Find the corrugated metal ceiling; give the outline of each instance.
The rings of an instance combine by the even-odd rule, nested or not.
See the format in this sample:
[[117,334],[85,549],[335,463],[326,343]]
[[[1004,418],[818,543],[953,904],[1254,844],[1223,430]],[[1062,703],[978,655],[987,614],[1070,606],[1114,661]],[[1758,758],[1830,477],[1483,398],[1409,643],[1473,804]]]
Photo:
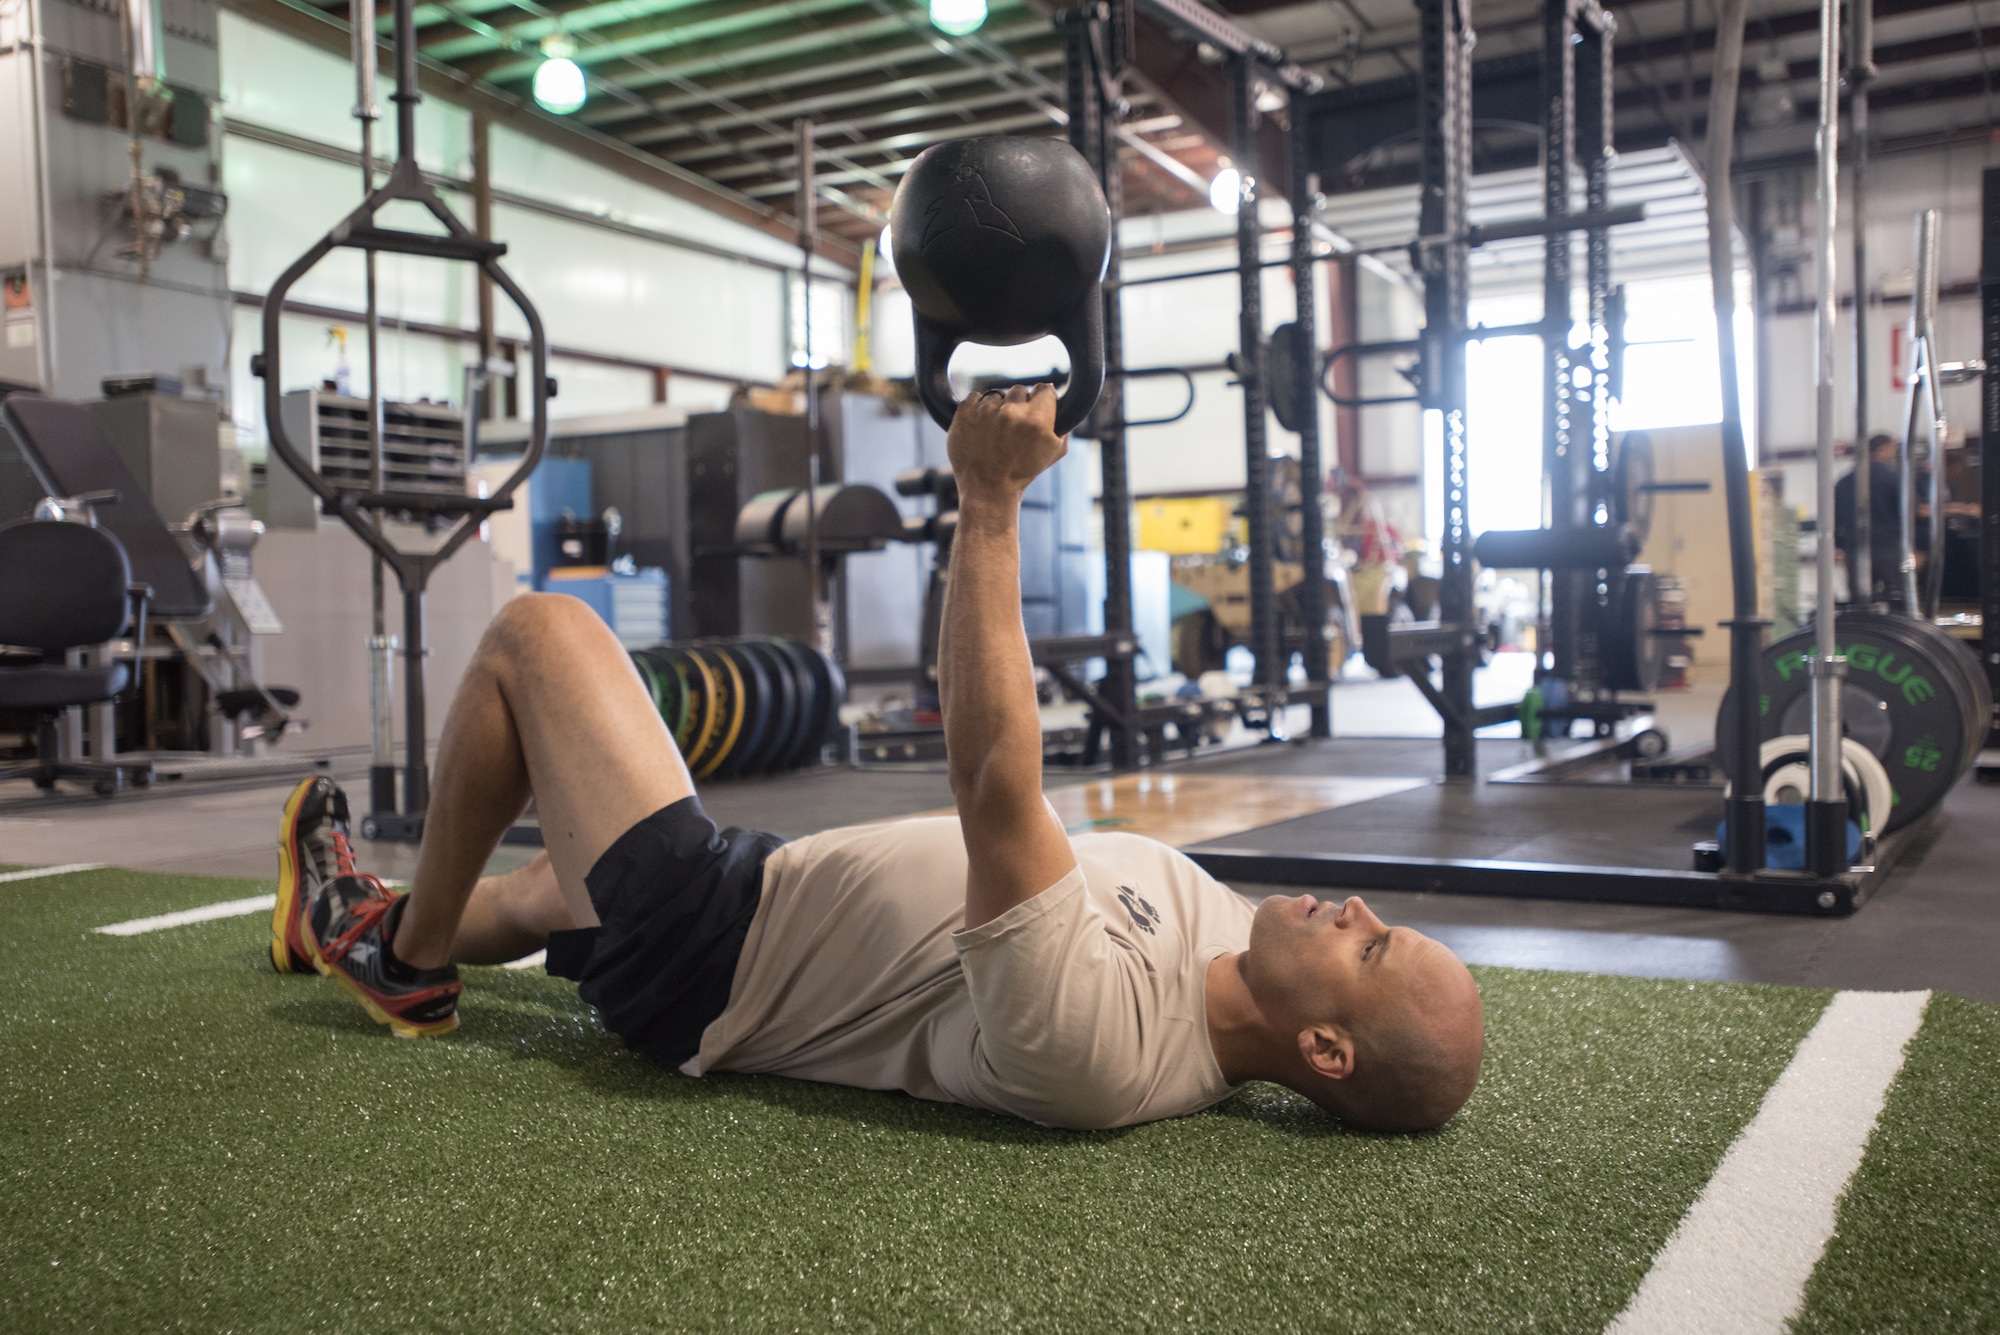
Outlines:
[[[928,144],[973,133],[1060,133],[1064,104],[1061,44],[1042,0],[994,0],[981,30],[956,38],[934,28],[917,0],[450,0],[418,5],[415,15],[425,60],[508,105],[526,106],[544,37],[566,36],[587,76],[590,97],[572,121],[774,220],[796,209],[794,118],[819,122],[822,226],[862,244],[874,236],[901,171]],[[1985,34],[2000,23],[2000,0],[1876,0],[1879,76],[1873,94],[1878,138],[1889,144],[1978,133],[1994,123],[1993,72]],[[1619,21],[1616,92],[1621,146],[1637,150],[1702,133],[1714,17],[1710,0],[1648,0],[1610,7]],[[1406,0],[1227,0],[1214,6],[1337,87],[1414,74],[1418,10]],[[1185,86],[1197,62],[1149,70],[1144,61],[1130,86],[1132,131],[1125,154],[1129,213],[1196,206],[1227,127],[1201,123],[1201,91]],[[1745,77],[1746,156],[1796,154],[1811,147],[1817,8],[1801,0],[1761,0],[1751,11]],[[1473,8],[1481,58],[1540,49],[1540,0],[1484,0]],[[246,7],[286,5],[345,21],[347,0],[233,0]]]

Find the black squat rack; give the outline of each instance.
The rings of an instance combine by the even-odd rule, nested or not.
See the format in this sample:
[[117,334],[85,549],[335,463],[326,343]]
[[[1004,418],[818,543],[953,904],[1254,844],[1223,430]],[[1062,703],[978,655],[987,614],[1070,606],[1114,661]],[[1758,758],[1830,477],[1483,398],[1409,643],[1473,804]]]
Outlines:
[[[1582,675],[1577,661],[1591,654],[1584,603],[1617,562],[1616,520],[1604,411],[1616,375],[1607,229],[1632,218],[1609,207],[1610,45],[1615,28],[1594,0],[1553,0],[1547,9],[1540,83],[1546,184],[1543,218],[1521,227],[1471,229],[1465,212],[1471,167],[1472,29],[1463,0],[1420,0],[1423,50],[1414,108],[1422,146],[1417,268],[1424,281],[1427,324],[1418,345],[1420,402],[1442,434],[1445,505],[1440,621],[1390,632],[1394,651],[1444,719],[1445,775],[1474,800],[1476,728],[1513,716],[1513,708],[1474,710],[1471,689],[1478,651],[1473,621],[1473,558],[1467,521],[1466,342],[1503,333],[1540,333],[1547,343],[1547,464],[1555,513],[1552,528],[1509,536],[1550,546],[1552,643],[1569,646],[1554,668]],[[1190,852],[1209,872],[1225,879],[1320,888],[1392,889],[1725,908],[1818,915],[1852,914],[1900,860],[1919,855],[1930,837],[1926,819],[1880,839],[1863,865],[1781,872],[1765,866],[1763,794],[1749,782],[1724,805],[1726,837],[1680,868],[1373,855],[1331,847],[1256,846],[1254,834]],[[1757,620],[1747,470],[1734,378],[1729,192],[1716,189],[1710,196],[1710,242],[1723,356],[1725,473],[1738,612],[1731,623],[1733,699],[1751,715],[1735,742],[1739,760],[1754,744],[1763,622]],[[1486,233],[1550,236],[1544,321],[1507,330],[1467,329],[1467,251]],[[1710,181],[1728,180],[1744,10],[1743,0],[1725,0],[1716,65],[1732,74],[1711,90]],[[1569,235],[1586,233],[1591,338],[1573,353],[1556,333],[1569,327]],[[1993,603],[2000,588],[1995,473],[1986,473],[1985,666],[2000,672]],[[2000,177],[1990,176],[1985,296],[1987,348],[2000,348],[2000,295],[1993,214]],[[1588,789],[1570,788],[1560,817],[1572,826],[1592,820]],[[1988,379],[1985,426],[1989,459],[2000,436],[2000,393]],[[1583,212],[1571,211],[1569,162],[1581,157],[1587,194]],[[1331,105],[1354,90],[1340,90],[1321,99]],[[1434,657],[1440,680],[1427,680]],[[1837,23],[1828,4],[1822,24]]]
[[[404,661],[405,751],[399,810],[386,754],[387,682],[378,674],[376,762],[362,837],[415,843],[421,836],[429,789],[424,682],[424,597],[430,576],[471,538],[490,514],[512,508],[512,494],[540,462],[548,437],[548,402],[555,389],[548,372],[548,340],[535,305],[499,264],[507,246],[476,235],[456,217],[426,180],[416,160],[416,107],[421,100],[412,0],[393,0],[397,154],[386,181],[375,186],[371,129],[375,116],[375,13],[373,0],[357,0],[352,21],[366,196],[353,211],[282,273],[266,294],[262,308],[263,351],[252,360],[252,372],[262,378],[269,442],[279,458],[317,495],[322,512],[336,515],[376,554],[376,646],[384,647],[380,572],[385,567],[395,574],[403,599],[401,653]],[[531,371],[531,426],[522,461],[488,497],[385,488],[374,257],[384,252],[474,264],[518,309],[527,326]],[[368,277],[369,481],[363,488],[328,478],[291,438],[284,424],[281,325],[286,295],[305,274],[340,247],[365,251]],[[397,203],[416,203],[442,226],[442,234],[381,227],[377,213]],[[424,550],[404,550],[384,530],[390,518],[421,524],[438,536]]]
[[[1281,49],[1253,36],[1195,0],[1098,0],[1056,17],[1065,42],[1069,139],[1097,171],[1114,223],[1114,241],[1104,283],[1106,386],[1090,428],[1101,444],[1107,633],[1131,632],[1129,513],[1132,499],[1126,460],[1128,429],[1151,424],[1124,416],[1125,383],[1144,375],[1187,374],[1180,368],[1129,368],[1124,361],[1121,298],[1123,286],[1232,273],[1239,277],[1238,348],[1229,361],[1243,398],[1252,686],[1238,698],[1238,715],[1269,738],[1282,739],[1287,705],[1311,707],[1311,737],[1331,737],[1323,519],[1316,499],[1323,468],[1315,376],[1274,377],[1261,306],[1261,273],[1266,267],[1292,267],[1299,313],[1284,337],[1309,350],[1317,345],[1313,229],[1314,188],[1308,147],[1296,133],[1288,142],[1294,219],[1291,253],[1285,260],[1263,261],[1256,92],[1260,81],[1276,82],[1298,97],[1317,91],[1322,81],[1288,61]],[[1229,68],[1232,142],[1240,173],[1236,266],[1136,280],[1122,279],[1116,225],[1124,214],[1118,156],[1125,72],[1131,63],[1135,17],[1140,11],[1185,40],[1219,51]],[[1298,646],[1281,643],[1273,574],[1277,543],[1267,422],[1273,410],[1300,435],[1300,471],[1307,484],[1301,506],[1301,545],[1305,554],[1300,595],[1303,638]],[[1110,708],[1141,719],[1131,661],[1109,659],[1101,693]],[[1113,768],[1129,769],[1139,762],[1140,729],[1112,731]],[[1288,682],[1292,653],[1302,651],[1306,681],[1296,688]],[[1289,390],[1298,403],[1273,404],[1273,390]]]

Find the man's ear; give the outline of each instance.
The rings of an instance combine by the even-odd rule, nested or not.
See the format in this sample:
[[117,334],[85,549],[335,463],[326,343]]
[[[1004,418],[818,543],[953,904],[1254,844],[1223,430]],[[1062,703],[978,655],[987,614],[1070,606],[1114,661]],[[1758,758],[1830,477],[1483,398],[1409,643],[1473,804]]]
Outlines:
[[1297,1039],[1300,1055],[1310,1069],[1320,1076],[1334,1080],[1345,1079],[1354,1072],[1355,1046],[1352,1037],[1344,1027],[1333,1024],[1311,1026],[1299,1032]]

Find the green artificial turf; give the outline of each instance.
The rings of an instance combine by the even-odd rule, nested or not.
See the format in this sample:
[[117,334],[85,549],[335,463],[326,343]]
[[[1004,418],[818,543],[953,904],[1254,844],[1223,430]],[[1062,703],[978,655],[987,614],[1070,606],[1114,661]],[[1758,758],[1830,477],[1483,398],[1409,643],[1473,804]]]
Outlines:
[[2000,1110],[2000,1009],[1946,996],[1933,997],[1923,1028],[1909,1046],[1902,1076],[1892,1090],[1861,1167],[1851,1181],[1839,1212],[1835,1236],[1807,1288],[1805,1305],[1793,1328],[1801,1333],[1878,1331],[1985,1332],[2000,1330],[2000,1140],[1991,1123]]
[[[680,1329],[1598,1331],[1619,1309],[1824,1005],[1824,992],[1483,969],[1491,1048],[1481,1090],[1443,1134],[1405,1139],[1348,1134],[1289,1092],[1259,1085],[1210,1113],[1111,1134],[1058,1133],[970,1110],[771,1077],[684,1078],[625,1053],[563,983],[532,972],[469,969],[462,1030],[445,1040],[394,1041],[323,979],[271,974],[261,916],[121,938],[90,934],[90,926],[252,894],[267,885],[103,870],[0,887],[0,1173],[0,1304],[9,1330]],[[1913,1137],[1932,1114],[1897,1097]]]

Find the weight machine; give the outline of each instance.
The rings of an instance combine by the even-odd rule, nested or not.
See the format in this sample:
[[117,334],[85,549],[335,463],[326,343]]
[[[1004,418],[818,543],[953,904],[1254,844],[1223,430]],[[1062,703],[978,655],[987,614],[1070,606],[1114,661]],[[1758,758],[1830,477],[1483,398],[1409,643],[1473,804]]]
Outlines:
[[[416,160],[416,105],[421,101],[412,0],[392,0],[396,89],[397,155],[385,182],[376,186],[371,127],[379,114],[375,97],[375,8],[373,0],[356,0],[352,21],[357,91],[356,118],[362,121],[365,196],[361,204],[281,274],[267,293],[262,306],[263,350],[252,359],[252,372],[264,380],[265,415],[272,450],[317,498],[322,512],[337,515],[376,556],[375,634],[370,640],[375,740],[369,811],[360,825],[363,838],[418,842],[429,798],[424,683],[424,595],[431,574],[462,547],[488,516],[512,507],[512,494],[539,463],[548,439],[548,402],[556,387],[548,372],[548,340],[535,305],[499,264],[507,246],[473,233],[450,211],[424,176]],[[488,497],[385,486],[375,259],[382,252],[474,264],[517,308],[529,330],[531,423],[521,462]],[[369,475],[365,487],[327,477],[286,429],[280,347],[285,296],[302,277],[338,247],[364,251],[367,276],[368,419]],[[398,810],[389,739],[389,654],[394,643],[385,635],[383,569],[394,572],[403,600],[401,650],[404,661],[405,759]],[[376,214],[398,202],[418,205],[443,227],[442,235],[381,227]],[[386,531],[391,519],[411,521],[439,535],[425,550],[405,550]]]

